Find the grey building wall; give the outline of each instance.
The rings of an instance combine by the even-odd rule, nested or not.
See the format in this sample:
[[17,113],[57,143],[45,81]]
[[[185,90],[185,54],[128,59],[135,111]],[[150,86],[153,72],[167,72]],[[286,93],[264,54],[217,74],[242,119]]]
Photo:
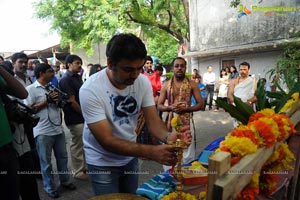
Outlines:
[[241,62],[246,61],[250,63],[251,67],[250,73],[255,75],[256,78],[263,77],[267,78],[268,82],[271,81],[266,73],[270,69],[275,67],[278,59],[282,52],[281,43],[295,40],[300,33],[300,0],[278,0],[274,1],[264,0],[241,0],[241,4],[236,8],[230,8],[230,0],[200,0],[190,0],[190,38],[189,51],[185,57],[190,58],[190,70],[195,68],[200,70],[201,75],[206,72],[207,66],[212,65],[215,73],[219,76],[219,72],[222,66],[222,60],[234,60],[234,64],[238,67]]
[[106,44],[99,42],[98,44],[94,44],[93,47],[94,52],[93,55],[89,56],[87,55],[85,50],[81,49],[78,49],[74,51],[74,55],[75,54],[81,57],[83,61],[83,66],[85,70],[86,68],[86,67],[89,63],[96,64],[101,64],[101,66],[106,66],[106,56],[105,52],[106,48]]
[[233,60],[235,61],[234,65],[238,68],[239,64],[245,61],[249,63],[250,65],[250,74],[255,76],[255,78],[265,78],[267,79],[267,83],[270,84],[272,80],[271,81],[272,77],[270,78],[269,79],[269,74],[267,74],[268,71],[276,66],[276,63],[279,58],[281,54],[281,51],[274,51],[270,52],[248,53],[247,54],[227,56],[218,56],[207,58],[202,59],[200,58],[193,58],[191,61],[193,70],[194,68],[198,69],[201,76],[207,71],[207,67],[209,66],[213,66],[213,71],[216,75],[218,78],[220,74],[220,70],[222,66],[222,60]]
[[[201,51],[209,49],[237,46],[259,43],[267,41],[273,41],[292,38],[300,33],[300,0],[278,0],[274,1],[264,0],[260,1],[256,0],[241,0],[241,5],[237,8],[230,8],[230,0],[200,0],[190,0],[190,25],[191,29],[190,42],[190,51]],[[252,14],[244,15],[238,18],[243,8],[250,10]]]

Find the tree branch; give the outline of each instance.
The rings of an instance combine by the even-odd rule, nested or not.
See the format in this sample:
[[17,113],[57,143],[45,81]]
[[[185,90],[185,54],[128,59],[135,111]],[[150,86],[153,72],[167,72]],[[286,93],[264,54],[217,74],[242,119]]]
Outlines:
[[[184,39],[181,33],[182,32],[175,32],[170,29],[171,25],[171,20],[169,20],[168,25],[165,25],[157,23],[153,24],[153,23],[143,21],[135,18],[131,15],[130,11],[126,11],[127,16],[131,19],[130,20],[136,23],[137,23],[149,26],[154,26],[160,29],[165,31],[175,39],[179,42],[182,43],[184,42]],[[171,13],[168,11],[169,16],[171,16]],[[172,17],[169,18],[172,19]]]

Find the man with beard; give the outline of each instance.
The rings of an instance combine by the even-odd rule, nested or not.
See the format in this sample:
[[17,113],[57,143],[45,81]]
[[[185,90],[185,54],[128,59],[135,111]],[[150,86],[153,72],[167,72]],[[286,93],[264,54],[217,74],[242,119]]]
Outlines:
[[[232,80],[229,85],[228,92],[228,100],[230,104],[234,104],[234,100],[233,96],[239,97],[244,102],[253,109],[253,105],[256,101],[257,100],[255,95],[256,83],[255,79],[250,76],[249,75],[250,68],[250,64],[246,62],[242,62],[239,66],[239,72],[240,76],[235,79],[232,79]],[[234,120],[233,124],[234,128],[238,126],[238,122]]]
[[71,105],[68,105],[63,108],[64,112],[64,119],[67,126],[70,131],[71,135],[71,139],[70,150],[71,154],[72,166],[74,173],[74,177],[81,180],[87,180],[88,178],[86,171],[85,161],[83,149],[82,136],[84,121],[80,105],[79,96],[79,90],[83,83],[81,76],[79,74],[82,68],[82,60],[79,56],[75,55],[68,55],[66,58],[65,63],[67,70],[63,77],[59,82],[59,86],[61,90],[69,95],[69,100],[71,103]]
[[[185,59],[181,57],[178,57],[173,60],[172,64],[173,68],[174,76],[164,84],[158,102],[158,109],[163,112],[168,112],[166,121],[168,130],[172,132],[171,121],[174,116],[179,115],[183,124],[186,125],[190,125],[192,113],[200,110],[203,106],[203,100],[200,94],[199,88],[195,82],[190,80],[185,76],[186,68],[186,63]],[[184,150],[183,155],[183,163],[189,163],[195,159],[195,152],[194,143],[192,143],[187,150]],[[191,100],[192,94],[197,102],[194,106],[190,106],[191,104]],[[167,99],[167,105],[164,104]],[[193,137],[193,131],[192,134]]]
[[[148,145],[136,143],[136,135],[135,130],[139,112],[143,110],[146,122],[150,133],[163,142],[172,141],[176,141],[176,134],[168,132],[164,124],[160,119],[156,110],[153,95],[151,91],[151,85],[147,77],[140,75],[144,65],[147,52],[144,44],[139,38],[132,34],[120,34],[112,37],[108,43],[106,49],[107,63],[107,68],[91,76],[83,85],[80,89],[80,101],[85,123],[83,137],[84,148],[87,165],[87,172],[89,175],[95,195],[100,195],[112,193],[135,193],[138,186],[138,161],[137,157],[143,157],[167,165],[175,165],[177,161],[176,154],[173,148],[167,145]],[[182,127],[187,141],[191,140],[187,127]]]
[[234,102],[233,95],[237,97],[241,98],[242,101],[246,103],[251,107],[253,107],[253,105],[256,101],[255,90],[255,79],[250,76],[249,75],[250,68],[250,64],[246,62],[242,62],[239,66],[239,72],[240,76],[235,79],[233,79],[230,83],[228,91],[228,96],[229,102],[232,104]]

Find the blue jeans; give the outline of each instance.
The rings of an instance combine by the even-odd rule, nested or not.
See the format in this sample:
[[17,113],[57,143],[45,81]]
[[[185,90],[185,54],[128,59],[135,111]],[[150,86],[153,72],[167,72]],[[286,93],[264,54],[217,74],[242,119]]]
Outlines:
[[135,193],[138,186],[138,160],[139,159],[135,158],[125,166],[115,167],[103,167],[87,164],[87,172],[89,175],[93,190],[95,196],[113,193]]
[[[70,173],[67,166],[68,160],[68,153],[67,155],[65,136],[64,134],[57,134],[59,135],[50,136],[44,135],[40,135],[35,138],[36,146],[37,151],[39,156],[44,187],[45,191],[49,193],[57,190],[54,179],[54,174],[59,174],[59,179],[61,184],[65,185],[69,184],[71,180],[70,177]],[[51,157],[52,149],[54,150],[54,154],[56,159],[57,171],[52,171]]]

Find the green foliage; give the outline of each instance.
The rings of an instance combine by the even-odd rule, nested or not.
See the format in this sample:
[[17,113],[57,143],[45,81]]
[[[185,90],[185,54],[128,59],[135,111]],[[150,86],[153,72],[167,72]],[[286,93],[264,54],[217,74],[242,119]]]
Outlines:
[[270,76],[270,78],[272,78],[279,74],[280,78],[280,79],[274,80],[274,84],[280,85],[278,83],[280,80],[287,85],[287,86],[290,91],[293,87],[294,89],[295,84],[300,82],[300,41],[296,41],[298,42],[292,42],[283,44],[283,53],[280,59],[278,60],[277,65],[274,69],[272,69],[267,72]]
[[171,37],[168,36],[168,34],[160,30],[155,30],[157,31],[153,31],[153,36],[149,37],[147,40],[148,54],[151,55],[159,57],[160,63],[164,64],[168,64],[171,63],[174,58],[177,57],[177,53],[178,43],[176,40]]
[[237,8],[237,7],[240,3],[240,0],[232,0],[230,4],[230,7]]
[[250,108],[246,103],[242,102],[240,98],[234,96],[234,101],[235,105],[232,105],[219,99],[215,100],[217,105],[222,108],[227,112],[234,118],[243,124],[246,125],[248,122],[250,115],[254,113],[253,109]]
[[[168,79],[172,78],[174,75],[174,73],[173,72],[170,72],[166,73],[166,75]],[[192,73],[188,72],[185,73],[186,77],[189,77],[187,78],[191,79]]]
[[[180,44],[189,39],[188,14],[187,16],[184,1],[172,0],[157,1],[153,0],[62,0],[39,0],[34,6],[36,12],[35,14],[38,18],[51,21],[52,25],[51,29],[56,31],[60,34],[62,47],[72,43],[74,49],[79,48],[83,48],[92,53],[91,48],[92,44],[101,41],[106,41],[115,34],[121,32],[132,32],[139,35],[143,33],[144,39],[153,42],[159,46],[152,45],[150,49],[151,54],[161,57],[164,62],[168,62],[168,57],[174,57],[170,52],[174,49],[175,43]],[[163,44],[166,40],[170,51],[163,55],[157,55],[162,52]],[[160,34],[155,39],[151,38],[152,32]]]

